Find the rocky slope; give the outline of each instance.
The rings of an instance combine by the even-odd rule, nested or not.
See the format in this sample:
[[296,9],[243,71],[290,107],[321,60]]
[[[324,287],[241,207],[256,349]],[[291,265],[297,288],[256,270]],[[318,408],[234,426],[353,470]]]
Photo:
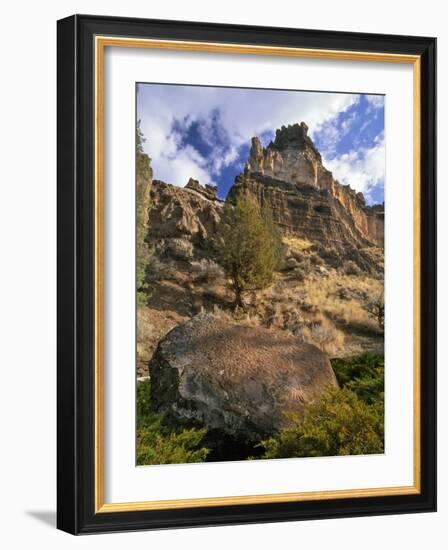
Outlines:
[[[148,363],[156,347],[158,340],[174,327],[198,311],[204,304],[200,289],[207,290],[203,281],[193,293],[188,290],[203,269],[209,269],[213,263],[205,260],[202,265],[199,261],[202,257],[200,251],[201,245],[214,234],[222,215],[223,202],[217,199],[215,187],[204,187],[191,178],[186,186],[182,188],[156,180],[152,181],[150,187],[137,183],[138,197],[142,196],[146,199],[147,223],[146,239],[152,251],[152,255],[146,267],[146,276],[151,292],[149,307],[139,307],[137,313],[137,371],[139,376],[146,376],[148,371]],[[223,274],[216,265],[217,273]]]
[[[355,354],[364,351],[381,351],[383,344],[382,331],[378,331],[367,311],[368,300],[382,294],[384,215],[382,205],[367,207],[362,195],[339,183],[323,165],[321,157],[309,136],[307,126],[302,123],[278,129],[274,141],[264,149],[257,137],[253,138],[249,157],[244,170],[236,179],[226,199],[233,202],[240,194],[250,194],[261,204],[267,203],[282,233],[285,247],[284,264],[271,288],[246,297],[249,315],[255,325],[282,329],[312,343],[334,356]],[[147,305],[138,309],[137,366],[140,377],[148,374],[148,364],[160,340],[171,330],[203,310],[212,312],[217,308],[227,312],[232,308],[232,301],[222,269],[211,258],[207,247],[215,233],[222,217],[224,202],[218,199],[214,187],[202,185],[191,178],[184,188],[155,180],[138,187],[139,198],[146,207],[146,215],[141,217],[147,228],[145,240],[153,252],[146,268],[146,280],[151,292]]]

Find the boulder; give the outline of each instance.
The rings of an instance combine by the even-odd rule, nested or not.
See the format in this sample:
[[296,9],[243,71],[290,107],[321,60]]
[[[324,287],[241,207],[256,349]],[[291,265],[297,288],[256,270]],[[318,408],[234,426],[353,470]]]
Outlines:
[[202,313],[173,329],[160,342],[149,364],[152,400],[157,411],[165,414],[168,422],[178,425],[203,425],[209,430],[216,430],[226,435],[240,440],[257,441],[283,426],[286,420],[284,411],[302,412],[305,404],[319,397],[328,386],[336,386],[337,382],[328,357],[316,347],[302,342],[283,331],[230,323],[208,313]]

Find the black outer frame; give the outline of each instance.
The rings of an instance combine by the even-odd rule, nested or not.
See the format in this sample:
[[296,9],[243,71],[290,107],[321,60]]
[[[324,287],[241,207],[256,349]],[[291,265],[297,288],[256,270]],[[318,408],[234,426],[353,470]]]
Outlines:
[[[58,247],[58,270],[57,313],[58,317],[57,428],[58,444],[57,467],[57,528],[73,534],[314,519],[436,511],[436,149],[436,38],[261,27],[79,15],[75,15],[57,22],[57,81],[58,103],[57,111]],[[94,35],[202,41],[420,55],[421,62],[421,391],[421,493],[417,495],[353,498],[304,502],[255,504],[130,512],[94,513],[94,182]]]

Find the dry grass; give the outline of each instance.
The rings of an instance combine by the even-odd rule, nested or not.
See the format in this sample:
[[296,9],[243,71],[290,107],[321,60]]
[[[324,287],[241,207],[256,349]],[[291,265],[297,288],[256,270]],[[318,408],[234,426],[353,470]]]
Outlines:
[[314,245],[310,241],[293,236],[286,235],[282,237],[282,241],[290,250],[294,252],[294,251],[301,252],[308,249]]
[[246,298],[247,311],[239,310],[235,312],[231,309],[225,309],[215,306],[212,311],[216,317],[225,321],[237,323],[244,326],[263,326],[269,328],[285,330],[304,342],[312,344],[332,356],[339,353],[344,349],[345,335],[343,331],[339,329],[333,321],[317,309],[312,314],[303,311],[301,306],[303,291],[303,286],[299,291],[297,286],[290,286],[284,281],[278,281],[275,285],[261,293],[256,293]]
[[308,327],[307,326],[303,327],[301,335],[302,340],[308,343],[313,344],[324,352],[331,356],[337,353],[344,348],[345,336],[343,332],[335,327],[335,326],[330,320],[323,316],[322,316],[314,322]]
[[268,289],[253,296],[248,301],[250,313],[246,317],[252,324],[259,323],[265,326],[283,329],[288,331],[305,341],[313,344],[332,356],[343,355],[346,348],[353,339],[354,334],[363,334],[378,338],[382,331],[367,310],[367,304],[371,297],[379,294],[383,287],[382,281],[368,276],[347,276],[330,269],[321,273],[316,272],[308,277],[302,282],[280,279]]
[[[277,273],[275,283],[265,290],[250,292],[244,295],[245,310],[233,311],[233,295],[219,266],[208,260],[192,260],[186,269],[185,263],[153,262],[154,280],[151,284],[153,291],[149,302],[150,314],[147,319],[139,319],[139,330],[144,336],[138,346],[139,370],[143,371],[158,339],[176,324],[202,311],[212,312],[215,316],[225,321],[251,327],[263,327],[284,330],[305,342],[313,344],[329,355],[341,357],[365,349],[381,347],[383,333],[374,318],[368,311],[368,305],[372,298],[380,295],[383,289],[383,280],[379,277],[364,275],[344,274],[329,267],[317,265],[312,261],[316,255],[308,241],[286,236],[283,241],[290,249],[294,248],[304,277],[298,278],[294,272]],[[147,322],[151,323],[151,335],[147,334]]]
[[262,291],[249,293],[245,296],[246,310],[233,311],[232,307],[228,305],[223,308],[215,306],[212,311],[221,319],[249,326],[262,326],[285,330],[307,342],[315,345],[330,355],[340,355],[347,344],[347,337],[353,334],[363,334],[378,338],[381,334],[381,330],[374,318],[368,312],[367,305],[373,296],[380,294],[383,288],[382,281],[368,276],[350,276],[341,274],[333,270],[326,270],[312,274],[302,282],[279,277],[271,287]]
[[382,282],[377,279],[365,276],[357,277],[337,274],[333,272],[325,278],[320,278],[317,282],[315,277],[304,282],[302,289],[303,304],[312,312],[320,312],[325,314],[336,322],[351,326],[352,328],[374,332],[378,332],[378,328],[375,322],[366,310],[366,304],[372,296],[380,294],[383,288]]

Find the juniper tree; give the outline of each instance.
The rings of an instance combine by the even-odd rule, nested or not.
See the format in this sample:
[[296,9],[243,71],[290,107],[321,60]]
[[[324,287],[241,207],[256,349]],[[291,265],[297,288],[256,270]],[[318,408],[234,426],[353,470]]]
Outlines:
[[143,145],[145,139],[141,130],[139,120],[136,127],[136,177],[137,183],[136,187],[137,191],[136,226],[136,281],[138,304],[145,303],[148,292],[148,287],[145,278],[146,270],[148,262],[151,256],[151,251],[146,241],[149,203],[149,195],[152,178],[151,158],[144,152]]
[[265,288],[273,282],[275,271],[278,267],[280,262],[281,244],[279,233],[273,221],[270,210],[266,207],[261,209],[255,200],[247,196],[240,195],[233,206],[229,201],[225,204],[223,219],[218,229],[217,240],[218,261],[222,266],[231,282],[231,286],[235,296],[235,307],[244,307],[243,296],[245,292]]

